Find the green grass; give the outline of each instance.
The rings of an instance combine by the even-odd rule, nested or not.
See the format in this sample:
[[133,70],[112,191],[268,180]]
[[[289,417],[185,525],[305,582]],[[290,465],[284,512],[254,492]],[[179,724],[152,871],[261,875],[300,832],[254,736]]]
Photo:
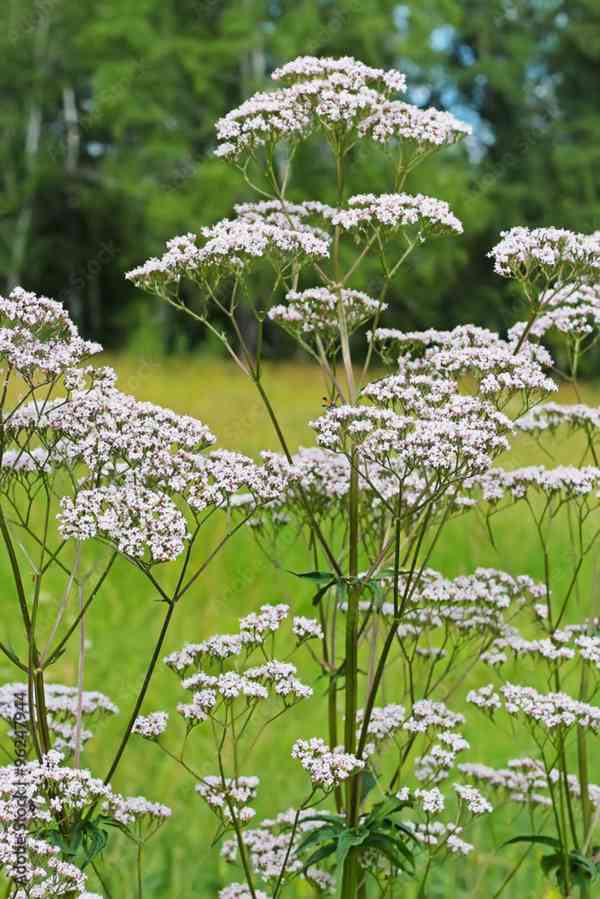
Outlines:
[[[115,780],[114,788],[131,795],[141,794],[172,806],[174,815],[147,850],[145,899],[215,898],[219,887],[239,877],[219,860],[218,851],[210,847],[215,824],[194,792],[194,782],[153,746],[140,740],[130,744]],[[141,575],[121,560],[90,613],[86,635],[92,644],[86,659],[86,688],[105,691],[122,709],[120,717],[104,724],[83,757],[96,773],[103,774],[139,687],[164,613]],[[180,359],[156,362],[119,356],[111,361],[119,373],[121,390],[200,418],[214,430],[221,446],[253,454],[262,449],[279,449],[273,431],[251,384],[231,365],[215,361]],[[228,544],[177,610],[164,653],[233,627],[236,619],[265,602],[287,601],[298,614],[310,614],[311,591],[283,569],[310,564],[299,545],[288,545],[282,568],[274,568],[258,550],[250,534],[243,531]],[[451,523],[432,563],[451,576],[485,565],[541,578],[542,568],[537,542],[523,511],[506,514],[499,523],[497,547],[491,547],[481,524],[473,514]],[[315,698],[284,718],[263,738],[251,760],[242,760],[245,773],[260,773],[263,783],[257,805],[259,814],[270,815],[288,807],[303,793],[305,783],[298,767],[289,760],[289,749],[296,736],[325,735],[324,703],[317,689]],[[431,899],[490,898],[519,853],[496,851],[500,841],[528,825],[505,814],[492,833],[472,834],[479,851],[470,861],[448,864],[442,878],[432,882]],[[268,367],[265,382],[291,446],[310,445],[313,439],[307,421],[321,413],[322,382],[316,370],[288,364]],[[467,734],[474,747],[468,758],[498,765],[530,748],[516,744],[512,733],[487,726],[484,719],[472,715]],[[103,866],[114,897],[131,897],[133,851],[122,847],[108,849]],[[151,687],[144,711],[168,708],[185,699],[176,678],[161,663]],[[551,894],[541,880],[536,862],[524,865],[504,895],[510,899],[530,899]],[[6,561],[0,570],[5,606],[2,637],[18,646],[19,632]],[[189,758],[202,774],[214,773],[211,744],[200,728],[194,732],[194,749]],[[545,461],[543,455],[531,441],[521,441],[511,455],[510,465]],[[74,683],[76,654],[74,650],[54,668],[54,679]],[[567,578],[569,564],[562,532],[555,542],[562,580]],[[577,445],[572,441],[559,447],[558,461],[577,463]],[[213,526],[200,541],[198,556],[202,557],[218,537],[220,524]],[[42,599],[45,611],[55,603],[59,583],[49,579]],[[15,672],[2,656],[0,675],[2,681],[15,680]],[[583,575],[587,591],[593,590],[591,566]],[[303,666],[305,680],[315,671],[310,663]],[[599,393],[588,388],[586,400],[592,403]],[[95,549],[86,558],[100,558],[101,550]],[[464,697],[467,685],[461,685],[456,699]],[[414,895],[409,884],[402,896]]]

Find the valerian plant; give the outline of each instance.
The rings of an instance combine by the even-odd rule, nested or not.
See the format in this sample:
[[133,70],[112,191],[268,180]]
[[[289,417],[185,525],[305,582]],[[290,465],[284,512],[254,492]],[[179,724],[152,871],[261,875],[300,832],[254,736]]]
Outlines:
[[[110,897],[99,863],[108,840],[126,838],[135,846],[136,875],[128,892],[142,898],[144,846],[170,814],[166,805],[114,793],[111,784],[124,752],[156,748],[187,773],[214,817],[222,855],[238,872],[219,899],[275,899],[294,895],[300,881],[315,893],[353,899],[429,894],[438,867],[474,851],[470,825],[493,814],[505,823],[505,842],[543,848],[542,869],[563,895],[589,897],[600,872],[596,838],[600,788],[590,782],[590,739],[599,732],[600,627],[586,603],[582,569],[598,538],[598,412],[548,401],[560,377],[577,386],[578,363],[600,334],[600,239],[553,228],[512,228],[491,252],[497,274],[515,281],[526,303],[526,317],[504,336],[467,324],[445,331],[409,332],[383,327],[390,283],[406,260],[436,238],[460,236],[463,226],[445,201],[404,191],[411,171],[422,161],[465,138],[471,129],[449,113],[415,107],[398,98],[407,88],[402,73],[371,68],[355,60],[302,57],[273,72],[278,88],[255,95],[217,123],[217,155],[233,164],[258,199],[238,205],[232,218],[168,241],[166,253],[127,273],[130,280],[206,326],[256,387],[282,450],[264,453],[260,464],[230,451],[210,449],[216,439],[202,423],[119,393],[112,371],[81,364],[100,348],[83,341],[59,304],[18,290],[2,302],[1,527],[24,636],[20,648],[0,644],[20,679],[3,687],[0,713],[13,740],[11,763],[2,770],[1,864],[10,897],[88,896],[86,880]],[[245,525],[272,561],[282,566],[282,534],[301,538],[307,565],[289,575],[291,593],[310,586],[315,616],[295,615],[287,603],[265,604],[240,620],[236,632],[198,638],[163,659],[173,673],[173,709],[145,708],[173,614],[223,545]],[[165,608],[163,626],[104,779],[80,767],[93,723],[118,711],[107,696],[83,690],[86,613],[119,563],[135,565]],[[453,519],[479,515],[492,542],[498,514],[518,505],[539,540],[544,578],[485,568],[450,579],[430,565]],[[315,446],[293,451],[262,378],[263,334],[267,320],[283,328],[321,369],[326,387],[325,409],[314,414]],[[283,714],[290,716],[325,685],[326,708],[319,734],[300,734],[288,750],[298,767],[299,801],[257,822],[254,804],[262,784],[251,768],[253,748]],[[586,451],[577,466],[504,469],[499,463],[517,434],[530,434],[551,454],[557,433],[581,430]],[[336,187],[336,205],[292,197],[294,156],[304,141],[320,155],[328,151]],[[486,764],[485,747],[465,738],[464,702],[475,713],[511,722],[520,756],[499,769]],[[351,192],[357,143],[385,156],[389,192],[378,195]],[[199,563],[195,548],[204,523],[225,511],[222,536]],[[39,593],[50,569],[64,577],[64,594],[42,615]],[[76,685],[56,684],[48,672],[69,651],[78,657]],[[552,533],[566,519],[570,541],[566,588]],[[381,267],[381,289],[375,298],[358,289],[365,262]],[[515,833],[503,810],[521,805],[530,812],[530,832]],[[238,316],[241,305],[255,310],[257,347],[248,345]],[[568,370],[560,371],[546,345],[562,339]],[[106,546],[101,568],[85,556],[90,539]],[[169,728],[172,713],[186,724],[181,746]],[[487,670],[495,682],[469,690],[470,677]],[[507,888],[523,859],[506,876],[496,897]],[[318,676],[308,685],[298,665]]]

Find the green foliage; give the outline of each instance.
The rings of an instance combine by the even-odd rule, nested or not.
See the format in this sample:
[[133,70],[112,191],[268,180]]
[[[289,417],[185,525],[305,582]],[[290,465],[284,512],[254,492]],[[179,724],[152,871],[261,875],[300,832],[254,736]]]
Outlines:
[[563,895],[570,895],[569,885],[583,886],[600,881],[600,867],[595,856],[587,857],[583,854],[562,845],[557,838],[534,834],[518,836],[506,842],[504,846],[520,843],[550,847],[556,851],[544,856],[540,860],[541,869],[547,877],[554,877]]
[[75,821],[70,825],[65,824],[62,830],[57,828],[44,829],[39,834],[40,838],[59,848],[64,859],[78,865],[82,870],[104,851],[108,842],[108,832],[105,828],[109,826],[119,826],[112,818],[103,815],[99,815],[92,819],[83,818]]
[[300,843],[298,851],[301,855],[310,849],[310,853],[304,861],[304,870],[335,853],[337,870],[336,879],[341,883],[341,874],[347,857],[352,849],[358,848],[362,850],[375,849],[389,861],[393,869],[414,876],[414,854],[409,844],[417,842],[410,829],[395,817],[412,803],[389,797],[376,804],[368,815],[356,827],[347,827],[345,817],[338,815],[321,813],[303,818],[304,822],[322,822],[320,826],[314,828]]

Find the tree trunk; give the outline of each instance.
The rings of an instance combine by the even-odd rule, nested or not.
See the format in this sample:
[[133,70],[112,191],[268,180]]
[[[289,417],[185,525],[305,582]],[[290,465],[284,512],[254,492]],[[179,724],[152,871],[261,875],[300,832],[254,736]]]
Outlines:
[[30,238],[36,189],[37,170],[43,119],[43,87],[48,57],[48,43],[50,24],[49,16],[43,15],[37,19],[34,41],[33,58],[35,77],[27,120],[24,150],[24,161],[25,165],[23,199],[20,211],[16,220],[10,258],[9,272],[7,277],[9,290],[21,281]]

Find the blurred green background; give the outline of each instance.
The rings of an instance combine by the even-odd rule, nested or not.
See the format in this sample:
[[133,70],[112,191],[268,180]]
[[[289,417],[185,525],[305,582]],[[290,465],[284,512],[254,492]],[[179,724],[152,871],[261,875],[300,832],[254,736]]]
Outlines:
[[[83,331],[113,348],[135,348],[147,356],[195,349],[205,336],[144,297],[123,279],[123,272],[161,250],[166,239],[229,215],[232,204],[249,196],[235,168],[213,157],[215,120],[254,91],[268,86],[271,69],[298,54],[350,54],[376,66],[394,66],[407,73],[410,102],[448,109],[474,125],[474,137],[467,144],[437,155],[420,169],[408,187],[448,200],[465,224],[465,237],[438,242],[434,252],[425,252],[395,281],[388,323],[416,327],[470,321],[502,327],[513,320],[486,254],[501,229],[517,224],[554,225],[587,231],[599,226],[600,117],[598,111],[600,72],[600,2],[594,0],[363,0],[4,0],[0,14],[1,125],[0,194],[0,269],[4,290],[15,284],[64,300]],[[294,187],[296,197],[328,199],[331,180],[327,156],[317,154],[299,160]],[[383,161],[374,153],[360,158],[360,189],[383,187]],[[290,346],[275,332],[267,334],[267,350],[274,356],[290,353]]]

